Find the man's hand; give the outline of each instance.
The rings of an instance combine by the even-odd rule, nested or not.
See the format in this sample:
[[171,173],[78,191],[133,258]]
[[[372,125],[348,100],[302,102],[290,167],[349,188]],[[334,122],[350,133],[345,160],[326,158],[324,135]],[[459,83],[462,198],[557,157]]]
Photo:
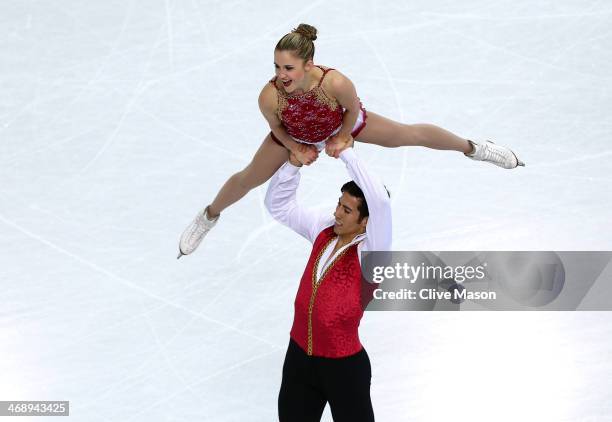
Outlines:
[[290,155],[290,161],[292,154],[296,160],[300,163],[305,165],[309,165],[313,163],[318,157],[318,151],[314,145],[299,144],[296,149],[293,150]]
[[326,146],[325,150],[328,155],[334,158],[338,158],[342,151],[353,146],[354,140],[351,135],[342,135],[338,134],[329,138],[326,142]]

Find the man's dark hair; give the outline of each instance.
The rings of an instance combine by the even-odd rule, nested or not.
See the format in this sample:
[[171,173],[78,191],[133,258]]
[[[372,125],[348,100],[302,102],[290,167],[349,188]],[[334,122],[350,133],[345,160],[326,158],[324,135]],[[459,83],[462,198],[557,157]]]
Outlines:
[[359,203],[357,208],[359,212],[359,217],[357,222],[360,223],[364,218],[369,216],[369,212],[366,200],[364,195],[360,187],[353,181],[346,182],[341,188],[342,193],[346,192],[352,196],[359,199]]
[[[369,212],[367,203],[363,192],[359,186],[353,181],[346,182],[341,188],[342,193],[346,192],[352,196],[359,199],[359,204],[357,208],[359,212],[358,223],[360,223],[364,218],[369,216]],[[387,192],[387,194],[390,198],[390,193],[385,185],[385,189]]]

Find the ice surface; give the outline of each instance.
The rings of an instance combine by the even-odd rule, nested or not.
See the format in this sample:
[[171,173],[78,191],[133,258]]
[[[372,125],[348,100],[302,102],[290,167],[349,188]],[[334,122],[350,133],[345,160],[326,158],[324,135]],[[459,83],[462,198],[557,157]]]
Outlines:
[[[7,1],[0,3],[0,279],[3,300],[0,310],[0,400],[70,400],[73,421],[271,421],[276,419],[276,401],[297,286],[310,246],[295,234],[273,222],[263,207],[264,184],[227,211],[196,254],[176,261],[178,236],[199,208],[208,203],[228,176],[246,165],[268,130],[256,104],[259,91],[273,75],[273,47],[280,37],[303,21],[320,29],[315,62],[337,68],[352,79],[367,109],[406,123],[429,122],[474,139],[490,139],[512,147],[528,165],[512,172],[465,159],[461,154],[413,148],[389,149],[360,144],[356,150],[386,182],[393,195],[395,250],[611,250],[612,159],[612,6],[606,1],[317,1],[309,3],[258,1]],[[372,395],[377,421],[611,421],[612,330],[609,313],[369,313],[365,314],[360,333],[373,365]],[[324,157],[303,172],[300,201],[332,210],[346,174],[340,162]]]

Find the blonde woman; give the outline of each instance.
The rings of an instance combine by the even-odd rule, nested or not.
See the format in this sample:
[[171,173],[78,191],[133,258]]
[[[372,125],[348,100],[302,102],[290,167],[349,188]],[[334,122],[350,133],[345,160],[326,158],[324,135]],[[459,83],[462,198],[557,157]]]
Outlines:
[[394,121],[370,111],[366,112],[350,79],[335,69],[314,64],[315,41],[317,37],[317,29],[307,24],[301,24],[294,30],[280,39],[274,50],[274,63],[276,76],[263,87],[259,97],[259,107],[271,130],[247,167],[231,176],[226,182],[211,203],[199,212],[181,236],[178,257],[192,253],[199,245],[206,234],[216,223],[222,211],[243,197],[252,189],[267,181],[288,159],[291,152],[301,164],[310,165],[317,159],[320,151],[324,149],[331,156],[338,157],[339,152],[352,140],[392,148],[406,146],[420,146],[440,150],[455,150],[474,160],[485,161],[507,169],[525,166],[510,149],[488,142],[478,143],[460,137],[442,128],[429,124],[406,124]]

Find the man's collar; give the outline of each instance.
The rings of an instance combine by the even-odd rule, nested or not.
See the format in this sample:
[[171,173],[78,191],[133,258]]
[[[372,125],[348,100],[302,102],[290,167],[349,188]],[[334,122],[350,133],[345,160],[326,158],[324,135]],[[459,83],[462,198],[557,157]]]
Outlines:
[[349,244],[353,244],[357,242],[361,241],[366,238],[367,233],[365,232],[360,234],[359,234],[355,236]]

